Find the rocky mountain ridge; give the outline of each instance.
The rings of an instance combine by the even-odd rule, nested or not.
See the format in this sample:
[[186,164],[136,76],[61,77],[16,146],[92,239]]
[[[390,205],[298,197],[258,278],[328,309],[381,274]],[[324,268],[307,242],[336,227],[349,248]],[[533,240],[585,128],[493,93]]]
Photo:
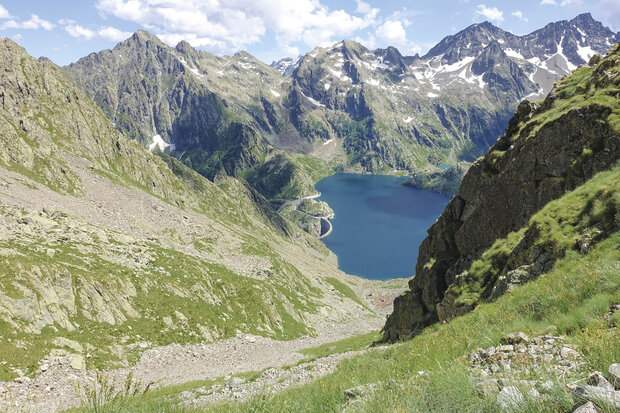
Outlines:
[[[472,161],[485,152],[502,132],[520,99],[540,97],[550,90],[553,83],[595,53],[604,53],[619,37],[587,14],[568,21],[553,23],[529,35],[515,36],[487,23],[473,25],[454,35],[446,38],[424,56],[403,56],[393,47],[372,51],[355,42],[343,41],[329,48],[316,48],[298,60],[290,59],[267,66],[243,51],[228,58],[194,50],[186,41],[171,49],[146,32],[139,32],[113,49],[92,54],[65,68],[91,96],[120,129],[130,133],[146,146],[162,146],[189,166],[211,179],[220,171],[235,175],[257,170],[276,155],[285,152],[292,155],[285,158],[289,174],[267,184],[272,189],[269,196],[282,202],[288,196],[300,197],[312,193],[312,186],[292,184],[309,180],[308,163],[320,164],[324,175],[336,169],[388,173],[398,170],[418,171],[433,165]],[[278,191],[288,186],[296,189],[285,196]],[[270,177],[254,177],[257,182]]]

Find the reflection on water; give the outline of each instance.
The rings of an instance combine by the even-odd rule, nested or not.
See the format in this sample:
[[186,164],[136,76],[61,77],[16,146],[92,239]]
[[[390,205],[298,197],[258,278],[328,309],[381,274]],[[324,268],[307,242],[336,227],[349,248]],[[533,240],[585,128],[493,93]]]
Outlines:
[[320,181],[316,186],[321,195],[320,199],[330,204],[336,214],[332,220],[333,232],[322,241],[338,256],[339,267],[345,272],[371,279],[387,279],[412,276],[417,258],[419,246],[426,236],[426,231],[444,209],[449,199],[436,193],[404,186],[400,184],[403,178],[376,175],[336,174]]

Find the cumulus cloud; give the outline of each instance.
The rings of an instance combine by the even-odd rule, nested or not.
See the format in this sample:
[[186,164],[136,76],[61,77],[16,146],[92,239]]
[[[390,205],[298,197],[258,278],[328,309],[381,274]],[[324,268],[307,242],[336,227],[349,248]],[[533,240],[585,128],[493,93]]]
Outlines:
[[524,17],[523,12],[519,10],[511,13],[511,15],[512,15],[525,22],[528,22],[528,18]]
[[215,52],[227,52],[237,50],[260,41],[263,36],[269,32],[273,33],[280,49],[287,54],[296,56],[299,52],[298,43],[304,43],[309,46],[328,45],[339,39],[350,36],[375,24],[379,10],[363,0],[356,0],[357,8],[355,13],[350,13],[343,10],[331,10],[319,0],[233,0],[225,2],[212,0],[96,0],[96,6],[103,15],[110,15],[139,24],[158,35],[165,42],[171,44],[182,39],[189,41],[195,47],[206,46]]
[[68,34],[75,38],[81,38],[86,40],[101,39],[113,41],[120,41],[130,37],[132,33],[128,32],[124,32],[116,28],[109,26],[103,27],[95,30],[84,27],[71,20],[61,20],[61,24],[65,23],[64,29]]
[[7,19],[11,17],[10,13],[0,4],[0,19]]
[[488,7],[484,4],[479,4],[476,8],[476,13],[491,21],[498,23],[501,23],[504,19],[502,11],[495,7]]
[[407,41],[406,35],[406,31],[401,21],[388,20],[380,26],[379,26],[376,32],[377,36],[389,44],[397,44],[402,43]]
[[403,54],[413,54],[421,51],[421,47],[415,43],[408,40],[405,27],[410,26],[411,22],[406,19],[397,20],[395,19],[389,19],[379,26],[376,31],[376,35],[385,45],[397,47]]
[[370,4],[361,0],[356,0],[356,6],[357,4],[356,12],[362,14],[369,14],[373,12],[373,9]]
[[52,30],[55,26],[54,24],[46,20],[39,18],[36,14],[32,14],[30,19],[25,21],[19,21],[12,19],[5,22],[0,26],[1,29],[31,29],[35,30],[41,28],[45,30]]
[[541,0],[541,5],[557,5],[557,2],[554,0]]

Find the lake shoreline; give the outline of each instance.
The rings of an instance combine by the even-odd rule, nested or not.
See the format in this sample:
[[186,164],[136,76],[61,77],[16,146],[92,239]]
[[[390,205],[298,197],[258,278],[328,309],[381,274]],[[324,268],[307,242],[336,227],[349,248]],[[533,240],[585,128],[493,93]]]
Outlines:
[[450,199],[432,191],[401,185],[408,177],[389,175],[340,173],[324,178],[315,185],[316,190],[321,193],[319,200],[327,203],[335,211],[335,216],[324,224],[331,227],[323,230],[319,238],[338,258],[338,268],[344,272],[368,279],[383,281],[396,278],[409,278],[413,274],[420,244],[427,236],[426,229],[432,225],[448,203]]

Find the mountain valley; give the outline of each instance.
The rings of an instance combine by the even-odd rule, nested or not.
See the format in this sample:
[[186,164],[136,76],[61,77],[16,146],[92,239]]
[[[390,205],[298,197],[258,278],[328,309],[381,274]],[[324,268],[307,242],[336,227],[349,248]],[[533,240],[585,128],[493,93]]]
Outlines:
[[[620,407],[620,36],[586,13],[518,37],[484,21],[446,37],[424,55],[404,56],[394,47],[372,50],[350,39],[267,65],[245,51],[223,57],[195,49],[185,40],[172,47],[142,29],[111,49],[92,53],[63,68],[46,58],[36,59],[11,38],[0,39],[0,379],[0,411],[169,411],[173,412],[320,411],[507,411],[574,412],[591,404],[594,411],[613,412]],[[319,240],[331,233],[335,210],[317,194],[316,182],[340,172],[400,176],[409,185],[451,196],[442,213],[428,229],[410,279],[368,280],[340,271],[338,257]],[[405,242],[393,248],[416,257]]]

